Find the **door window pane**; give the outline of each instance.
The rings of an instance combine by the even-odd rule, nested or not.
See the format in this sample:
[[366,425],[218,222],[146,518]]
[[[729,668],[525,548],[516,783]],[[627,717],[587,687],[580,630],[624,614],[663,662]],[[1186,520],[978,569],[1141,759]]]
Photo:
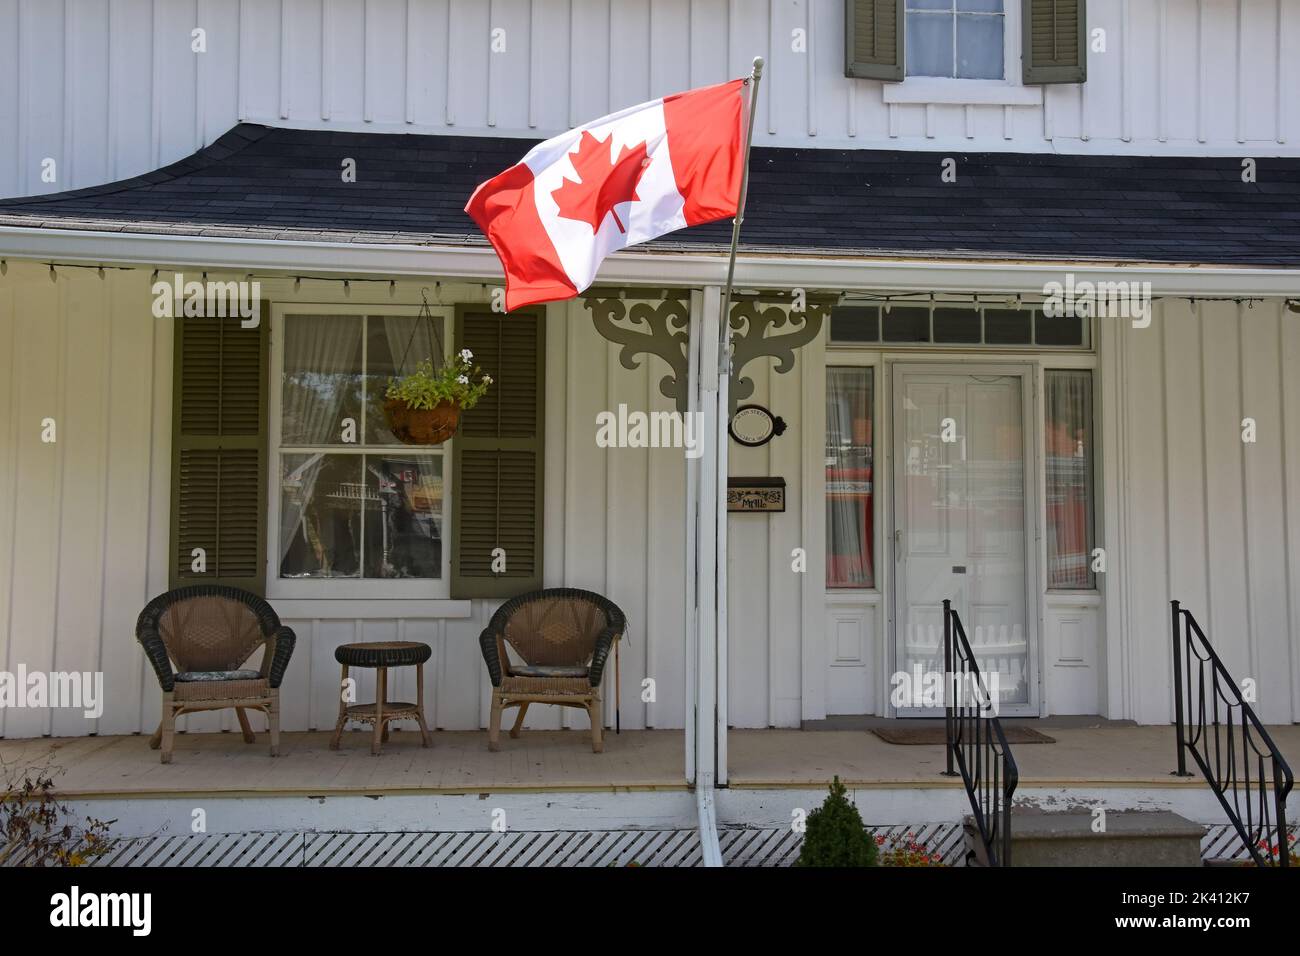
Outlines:
[[868,368],[832,368],[827,368],[826,425],[826,500],[827,586],[833,588],[874,588],[873,543],[873,391],[872,370]]
[[1046,372],[1045,409],[1046,436],[1045,441],[1046,466],[1048,587],[1058,589],[1091,589],[1095,587],[1095,576],[1091,569],[1091,554],[1093,547],[1093,476],[1094,436],[1092,418],[1092,383],[1090,370],[1051,370]]

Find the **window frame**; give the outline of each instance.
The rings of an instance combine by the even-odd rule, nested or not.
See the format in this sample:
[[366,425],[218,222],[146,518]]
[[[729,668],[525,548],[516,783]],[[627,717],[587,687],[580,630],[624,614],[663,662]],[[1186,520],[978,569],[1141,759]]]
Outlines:
[[955,75],[957,69],[957,16],[964,15],[986,17],[1000,17],[1002,21],[1002,77],[961,77],[954,75],[911,74],[907,72],[907,59],[904,54],[903,65],[904,82],[915,80],[925,83],[979,84],[1008,85],[1013,74],[1008,65],[1015,35],[1020,33],[1019,26],[1013,31],[1008,6],[1016,6],[1015,0],[1002,0],[1003,9],[999,12],[977,11],[957,11],[956,0],[949,0],[953,7],[948,10],[915,10],[910,8],[911,0],[903,0],[903,21],[901,25],[902,45],[905,54],[906,50],[908,21],[913,15],[929,17],[949,16],[953,24],[952,67]]
[[[267,484],[267,519],[265,566],[267,599],[363,600],[407,599],[448,600],[451,592],[451,506],[453,494],[453,438],[438,446],[368,446],[362,441],[353,446],[312,446],[313,450],[349,455],[382,454],[386,449],[408,448],[418,455],[442,457],[443,492],[441,518],[443,530],[439,578],[349,578],[287,579],[279,577],[279,538],[281,458],[287,453],[281,443],[283,370],[286,318],[295,315],[351,315],[359,317],[380,315],[419,316],[420,306],[409,305],[330,302],[277,303],[271,306],[270,351],[268,363]],[[454,308],[442,305],[429,307],[434,319],[441,322],[444,359],[449,359],[454,351],[450,331],[454,325]],[[306,446],[291,446],[300,453]]]
[[[1020,306],[1007,302],[933,299],[925,300],[898,298],[887,302],[879,298],[857,300],[849,297],[841,305],[877,309],[877,339],[873,341],[852,341],[833,338],[833,311],[826,321],[827,347],[835,349],[855,349],[872,351],[1001,352],[1025,352],[1049,355],[1095,354],[1097,346],[1096,316],[1080,316],[1082,339],[1080,344],[1055,345],[1037,343],[1037,324],[1042,316],[1042,302],[1025,300]],[[920,308],[928,310],[929,339],[924,341],[884,341],[884,309],[887,304],[891,308]],[[981,342],[940,342],[934,340],[934,314],[936,309],[961,309],[979,313]],[[1030,311],[1030,343],[991,343],[984,341],[987,337],[985,311],[1017,310]]]
[[[1100,595],[1102,574],[1090,570],[1094,549],[1106,547],[1099,543],[1102,539],[1102,510],[1100,505],[1103,445],[1101,438],[1099,367],[1095,362],[1063,362],[1060,355],[1043,355],[1041,365],[1041,399],[1039,403],[1039,441],[1041,450],[1042,537],[1043,591],[1049,597]],[[1089,488],[1088,517],[1089,521],[1087,558],[1091,586],[1069,587],[1052,586],[1051,581],[1047,507],[1048,501],[1048,472],[1046,440],[1049,376],[1057,372],[1086,372],[1090,378],[1089,422],[1091,434],[1088,468]]]
[[[882,526],[881,481],[878,471],[881,466],[881,417],[884,413],[883,356],[868,343],[862,346],[843,344],[831,345],[828,341],[822,364],[822,386],[820,400],[824,407],[829,386],[829,370],[833,368],[869,370],[871,380],[872,452],[872,533],[870,543],[872,562],[872,584],[868,587],[831,586],[829,582],[828,551],[830,542],[829,529],[824,529],[822,546],[824,563],[821,587],[827,600],[851,601],[858,598],[878,599],[882,596],[882,571],[880,556],[885,545]],[[826,490],[823,479],[818,521],[825,522]],[[819,447],[824,449],[828,424],[823,420]],[[817,469],[824,476],[826,468],[823,458]]]

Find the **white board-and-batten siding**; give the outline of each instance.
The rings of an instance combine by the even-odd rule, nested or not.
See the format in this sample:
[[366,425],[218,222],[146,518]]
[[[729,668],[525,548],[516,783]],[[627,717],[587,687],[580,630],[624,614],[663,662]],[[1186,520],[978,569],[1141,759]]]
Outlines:
[[[152,317],[148,270],[63,270],[52,284],[45,266],[10,262],[8,276],[0,280],[0,622],[0,667],[12,671],[104,671],[106,704],[102,718],[87,721],[79,711],[0,708],[0,734],[12,737],[151,732],[156,724],[161,691],[134,637],[135,619],[148,599],[167,589],[170,508],[173,323]],[[547,334],[544,584],[586,587],[610,595],[629,616],[629,634],[620,651],[622,727],[682,727],[684,719],[684,455],[680,449],[601,449],[596,446],[596,413],[627,403],[632,409],[672,410],[672,402],[658,393],[659,369],[628,371],[618,363],[617,348],[599,337],[583,304],[551,306]],[[411,602],[283,600],[299,641],[282,688],[282,724],[285,730],[329,729],[337,716],[340,674],[333,648],[349,641],[416,640],[430,644],[434,654],[426,667],[426,707],[432,724],[448,730],[486,727],[490,690],[477,638],[500,601],[430,602],[427,617],[411,610]],[[296,295],[291,281],[263,282],[263,295],[278,303],[319,302],[322,287],[336,295],[339,283],[305,283]],[[402,283],[395,298],[358,287],[346,304],[357,307],[418,303],[418,286]],[[586,727],[585,714],[535,706],[528,715],[529,728]],[[183,718],[193,730],[232,729],[232,714],[204,714]],[[445,301],[485,301],[483,287],[443,283]],[[414,695],[413,670],[393,673],[394,700]],[[373,673],[355,672],[361,699],[373,694]],[[41,442],[41,422],[56,419],[56,442]],[[610,723],[614,707],[612,661],[606,695]],[[654,678],[653,702],[641,699],[645,677]]]
[[[1105,690],[1110,714],[1152,724],[1169,720],[1173,712],[1169,599],[1178,599],[1197,619],[1237,681],[1253,680],[1257,693],[1256,711],[1267,724],[1300,721],[1300,385],[1292,371],[1300,361],[1300,317],[1277,300],[1239,302],[1166,299],[1156,303],[1152,325],[1144,330],[1122,321],[1104,324],[1099,353],[1106,510],[1105,542],[1112,558],[1106,575],[1108,654]],[[1256,442],[1243,442],[1243,419],[1255,420]]]
[[[241,121],[283,126],[542,138],[631,104],[746,74],[755,54],[768,60],[756,136],[757,145],[1123,153],[1297,155],[1300,145],[1300,66],[1286,52],[1300,48],[1300,0],[1090,0],[1088,28],[1106,31],[1106,53],[1089,50],[1087,83],[1023,88],[1019,78],[1019,1],[1007,0],[1007,82],[949,83],[913,78],[899,85],[844,77],[843,0],[113,0],[0,0],[0,196],[57,192],[139,175],[187,156]],[[191,52],[194,29],[206,30],[206,53]],[[57,181],[42,180],[42,161],[56,161]]]
[[[1236,677],[1256,680],[1259,712],[1269,722],[1293,722],[1300,711],[1300,389],[1288,371],[1300,364],[1300,318],[1277,299],[1245,304],[1158,299],[1146,330],[1122,321],[1097,321],[1098,543],[1108,551],[1100,606],[1082,605],[1067,595],[1044,596],[1041,635],[1047,712],[1089,712],[1087,688],[1067,707],[1053,697],[1052,668],[1072,662],[1082,644],[1096,674],[1095,713],[1155,724],[1172,717],[1168,599],[1176,596],[1198,617]],[[103,670],[108,701],[98,722],[71,711],[0,710],[4,736],[147,732],[156,724],[159,690],[132,633],[141,606],[167,587],[171,454],[172,324],[151,317],[148,270],[62,270],[53,284],[44,265],[11,262],[0,289],[0,657],[6,670]],[[579,300],[547,309],[545,583],[601,590],[623,606],[631,625],[621,653],[623,727],[682,727],[686,708],[684,619],[685,471],[680,450],[597,447],[596,414],[628,408],[670,411],[657,383],[667,368],[656,358],[628,371]],[[788,482],[786,512],[730,518],[729,721],[737,727],[789,726],[823,715],[835,634],[827,615],[865,616],[861,669],[841,668],[832,677],[866,681],[863,709],[882,712],[887,693],[888,627],[882,600],[837,610],[812,580],[790,568],[793,548],[810,548],[809,573],[822,574],[821,436],[803,426],[820,420],[822,365],[836,360],[820,341],[799,352],[794,371],[780,376],[760,362],[749,368],[758,401],[786,418],[791,430],[760,449],[731,445],[731,475],[782,475]],[[470,729],[486,725],[489,688],[476,639],[497,602],[431,603],[428,614],[411,613],[410,603],[294,600],[283,602],[300,641],[282,691],[285,729],[329,728],[336,714],[339,675],[332,649],[354,640],[420,639],[435,650],[427,670],[426,707],[439,728]],[[336,282],[265,282],[262,293],[276,303],[341,303]],[[400,281],[396,298],[356,283],[349,306],[418,303],[418,285]],[[585,726],[584,715],[534,707],[529,727]],[[480,301],[482,286],[443,283],[444,301]],[[189,717],[192,729],[230,728],[230,715]],[[56,419],[58,442],[41,442],[41,421]],[[1255,418],[1259,440],[1242,443],[1241,421]],[[413,693],[410,672],[396,675],[396,696]],[[654,701],[642,700],[644,678],[654,680]]]

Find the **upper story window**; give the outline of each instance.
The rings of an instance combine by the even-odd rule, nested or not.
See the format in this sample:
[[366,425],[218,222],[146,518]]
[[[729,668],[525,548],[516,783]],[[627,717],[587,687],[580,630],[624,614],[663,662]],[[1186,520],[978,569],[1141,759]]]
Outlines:
[[906,75],[970,79],[1004,79],[1005,19],[1002,0],[905,0]]
[[1085,83],[1087,68],[1086,31],[1086,0],[1034,0],[1018,4],[1000,0],[845,0],[845,76],[899,82],[910,76],[981,80],[1012,80],[1018,55],[1021,82],[1024,86],[1053,83]]

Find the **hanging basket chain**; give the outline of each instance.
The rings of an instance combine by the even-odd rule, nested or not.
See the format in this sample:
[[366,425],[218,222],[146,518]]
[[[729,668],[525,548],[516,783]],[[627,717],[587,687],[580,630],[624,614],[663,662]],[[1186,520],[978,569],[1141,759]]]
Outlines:
[[412,332],[397,368],[398,377],[406,375],[406,361],[422,320],[426,323],[429,330],[429,341],[437,344],[437,349],[434,355],[430,357],[432,362],[433,358],[442,358],[444,354],[443,342],[440,333],[432,315],[428,299],[428,290],[426,286],[421,289],[422,303],[416,322],[413,326]]

